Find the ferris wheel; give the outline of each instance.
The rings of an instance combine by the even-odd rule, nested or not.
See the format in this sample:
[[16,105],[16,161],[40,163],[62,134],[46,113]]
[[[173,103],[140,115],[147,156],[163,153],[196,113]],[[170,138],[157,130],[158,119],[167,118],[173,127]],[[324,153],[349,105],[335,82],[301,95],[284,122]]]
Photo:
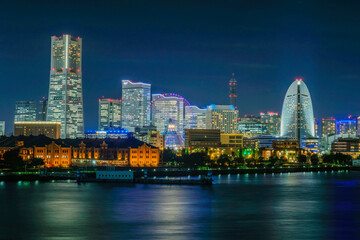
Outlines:
[[159,101],[169,98],[174,97],[182,100],[184,104],[184,107],[189,107],[184,109],[185,113],[184,114],[185,126],[190,129],[195,128],[196,124],[196,118],[193,107],[191,105],[188,100],[181,96],[181,95],[173,93],[167,93],[163,94],[159,94],[151,101],[146,110],[144,120],[145,126],[147,126],[151,124],[151,115],[152,109],[158,100]]

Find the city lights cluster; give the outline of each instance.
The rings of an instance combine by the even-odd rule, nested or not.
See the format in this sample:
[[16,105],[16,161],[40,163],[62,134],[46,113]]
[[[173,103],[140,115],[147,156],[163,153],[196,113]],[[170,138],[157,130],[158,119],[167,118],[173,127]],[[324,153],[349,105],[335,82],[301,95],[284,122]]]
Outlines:
[[180,95],[179,94],[171,93],[166,93],[158,95],[155,99],[153,99],[149,104],[145,113],[145,117],[144,121],[145,125],[151,124],[150,123],[150,119],[148,122],[148,117],[150,118],[151,111],[152,106],[157,100],[169,97],[176,97],[182,99],[184,103],[184,105],[189,107],[193,117],[192,116],[193,121],[191,124],[191,128],[194,128],[196,125],[196,119],[195,115],[194,110],[189,101]]

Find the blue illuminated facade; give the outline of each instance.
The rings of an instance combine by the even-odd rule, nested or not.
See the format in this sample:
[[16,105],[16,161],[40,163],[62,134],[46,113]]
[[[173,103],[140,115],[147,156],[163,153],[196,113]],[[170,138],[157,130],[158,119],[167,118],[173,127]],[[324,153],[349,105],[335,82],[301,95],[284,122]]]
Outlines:
[[357,134],[357,120],[353,119],[348,119],[344,120],[337,120],[336,123],[336,128],[337,134]]
[[131,135],[128,130],[124,129],[118,129],[114,130],[89,130],[85,132],[85,136],[86,138],[101,139],[109,138],[118,139],[118,138],[125,139],[130,137]]

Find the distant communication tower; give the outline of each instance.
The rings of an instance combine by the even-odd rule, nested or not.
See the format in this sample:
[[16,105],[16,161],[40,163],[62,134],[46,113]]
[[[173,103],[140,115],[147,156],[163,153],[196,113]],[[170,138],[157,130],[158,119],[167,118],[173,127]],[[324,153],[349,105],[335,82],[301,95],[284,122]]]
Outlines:
[[229,91],[230,104],[234,106],[237,109],[236,101],[237,97],[237,93],[236,88],[237,86],[237,82],[234,76],[236,75],[233,73],[232,72],[232,77],[229,82],[229,86],[230,92]]

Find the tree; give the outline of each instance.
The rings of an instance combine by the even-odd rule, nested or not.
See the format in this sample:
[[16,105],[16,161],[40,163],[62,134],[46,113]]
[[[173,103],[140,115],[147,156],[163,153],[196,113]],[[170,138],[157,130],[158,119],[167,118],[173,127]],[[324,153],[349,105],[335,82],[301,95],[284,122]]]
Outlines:
[[219,165],[220,165],[224,166],[229,164],[230,160],[231,159],[229,159],[227,154],[222,154],[217,161]]
[[209,156],[205,153],[207,152],[195,152],[197,153],[185,154],[181,157],[179,159],[183,164],[184,167],[200,167],[208,165],[211,163],[210,160]]
[[273,157],[272,155],[269,159],[269,160],[271,163],[271,165],[275,165],[279,160],[279,159],[275,154]]
[[164,149],[163,154],[163,162],[166,163],[172,162],[175,161],[176,157],[176,154],[170,149]]
[[350,155],[346,155],[341,153],[337,153],[335,154],[331,153],[329,154],[328,154],[323,157],[323,161],[324,163],[337,164],[350,164],[352,157]]
[[317,154],[313,154],[311,157],[311,164],[314,165],[318,165],[319,163],[319,158]]
[[241,155],[240,154],[238,158],[237,156],[234,160],[234,163],[237,165],[243,165],[244,163],[244,157]]
[[298,157],[298,162],[301,163],[306,163],[307,158],[306,155],[300,154]]
[[332,154],[327,154],[323,156],[323,163],[334,163],[335,161],[335,155],[331,153]]
[[44,160],[40,158],[33,158],[29,160],[29,165],[32,167],[39,167],[43,165],[44,165]]
[[4,161],[5,165],[9,166],[11,170],[22,170],[25,164],[21,157],[19,155],[19,149],[12,149],[14,150],[10,150],[4,153],[3,158],[4,156]]
[[353,158],[349,155],[342,154],[340,153],[336,153],[335,156],[336,163],[339,164],[345,165],[350,164],[350,163],[352,159]]

